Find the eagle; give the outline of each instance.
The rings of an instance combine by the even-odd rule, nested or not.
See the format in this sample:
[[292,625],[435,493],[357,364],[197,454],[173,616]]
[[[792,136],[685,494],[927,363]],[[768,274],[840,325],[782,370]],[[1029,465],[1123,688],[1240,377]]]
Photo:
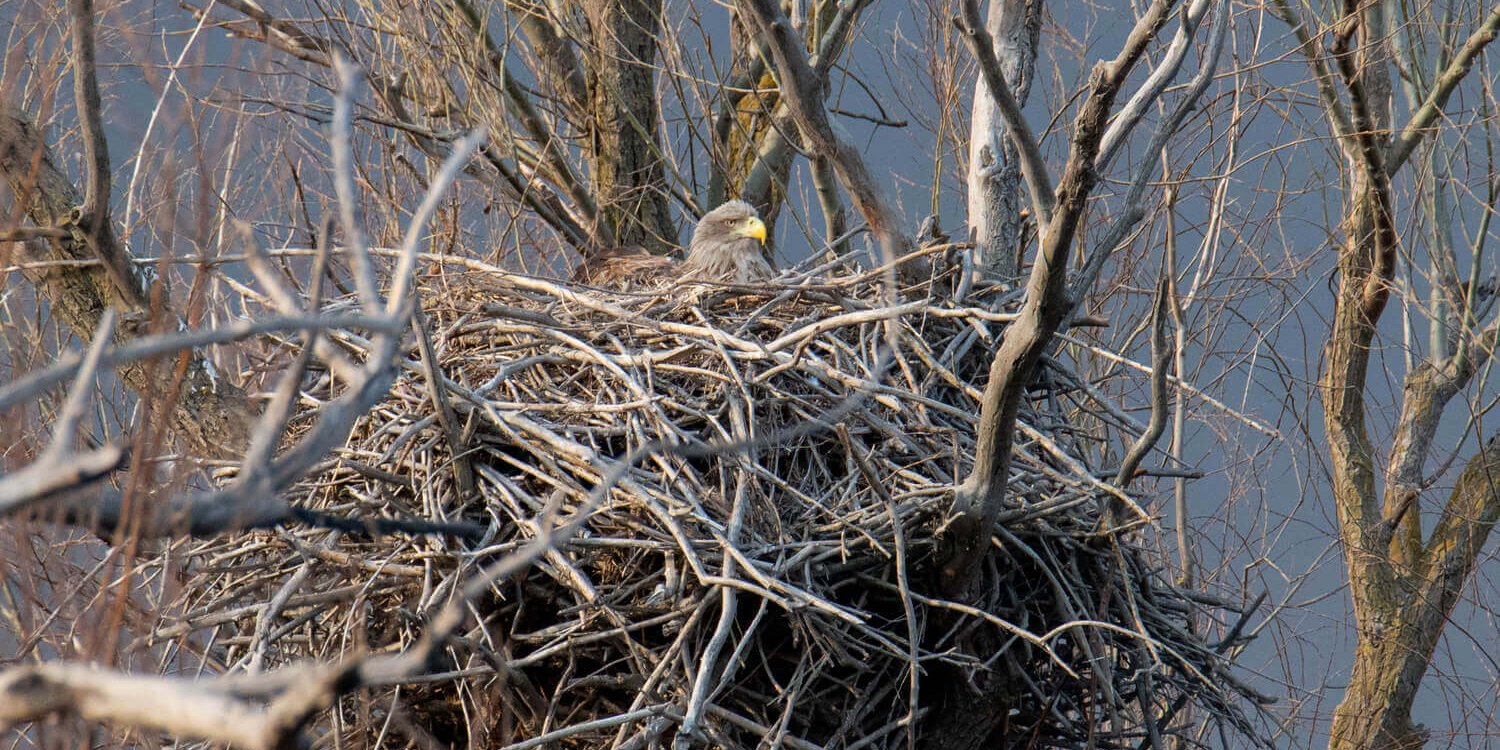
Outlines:
[[572,279],[575,283],[599,286],[622,286],[632,284],[658,284],[672,280],[735,284],[751,284],[769,280],[775,273],[761,250],[767,236],[765,224],[751,205],[741,200],[730,200],[704,215],[695,228],[684,259],[679,261],[633,248],[613,248],[594,254],[573,272]]

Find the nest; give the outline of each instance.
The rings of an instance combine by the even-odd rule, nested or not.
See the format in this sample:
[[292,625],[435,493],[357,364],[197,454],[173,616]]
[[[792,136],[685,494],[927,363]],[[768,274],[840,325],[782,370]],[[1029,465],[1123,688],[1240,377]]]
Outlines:
[[[632,295],[577,288],[470,264],[444,265],[425,278],[421,297],[432,359],[415,346],[389,396],[293,501],[331,513],[487,522],[488,537],[468,550],[453,540],[392,536],[365,540],[306,529],[220,549],[198,583],[215,598],[255,594],[280,606],[219,624],[225,661],[329,659],[360,643],[387,649],[411,642],[468,573],[534,538],[548,512],[592,514],[575,538],[474,604],[469,627],[422,682],[338,708],[440,742],[494,747],[658,747],[686,743],[731,748],[906,747],[911,733],[938,732],[957,701],[985,706],[992,734],[1015,746],[1133,746],[1182,728],[1183,705],[1244,731],[1244,688],[1228,673],[1224,656],[1239,635],[1225,604],[1172,586],[1151,553],[1100,526],[1105,485],[1091,473],[1103,446],[1119,444],[1118,406],[1056,363],[1029,406],[1011,467],[1010,498],[985,574],[984,602],[945,601],[934,584],[943,520],[971,456],[988,356],[1010,317],[1001,298],[975,305],[947,302],[943,279],[905,290],[900,305],[883,304],[874,272],[757,290],[693,288]],[[307,388],[308,416],[337,389],[325,379]]]

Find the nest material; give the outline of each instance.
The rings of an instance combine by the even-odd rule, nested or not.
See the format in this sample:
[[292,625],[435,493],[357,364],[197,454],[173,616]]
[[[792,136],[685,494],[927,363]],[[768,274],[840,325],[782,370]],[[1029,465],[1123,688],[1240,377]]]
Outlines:
[[[875,273],[751,292],[697,287],[644,295],[614,295],[471,266],[428,276],[421,301],[438,362],[424,363],[416,348],[386,402],[365,419],[347,447],[295,502],[338,513],[491,521],[491,539],[471,554],[452,541],[342,538],[305,530],[251,549],[225,550],[205,582],[222,595],[249,588],[289,594],[273,626],[248,613],[227,640],[226,658],[332,658],[353,640],[383,647],[409,642],[473,566],[532,539],[549,504],[565,514],[593,507],[584,531],[522,578],[499,584],[432,680],[366,705],[411,731],[470,746],[655,747],[688,740],[723,747],[897,747],[974,687],[999,718],[995,731],[1019,744],[1067,747],[1090,740],[1133,747],[1151,732],[1170,732],[1185,700],[1243,729],[1239,690],[1200,631],[1219,615],[1164,580],[1150,555],[1100,531],[1103,486],[1089,471],[1117,436],[1119,409],[1088,388],[1038,390],[1012,464],[1011,497],[985,579],[990,598],[971,607],[941,600],[932,582],[941,523],[972,453],[982,375],[1008,314],[945,302],[938,283],[907,291],[900,306],[882,304]],[[296,575],[304,561],[287,546],[301,535],[313,575]],[[433,363],[449,383],[435,404]],[[312,400],[332,393],[326,381],[307,390]]]

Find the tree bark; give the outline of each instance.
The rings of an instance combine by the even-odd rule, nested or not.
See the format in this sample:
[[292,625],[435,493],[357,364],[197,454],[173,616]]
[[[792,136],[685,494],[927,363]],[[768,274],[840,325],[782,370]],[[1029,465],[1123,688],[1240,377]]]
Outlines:
[[1427,739],[1426,729],[1411,723],[1410,714],[1414,699],[1451,613],[1500,514],[1500,433],[1495,433],[1462,470],[1418,566],[1388,590],[1398,593],[1397,608],[1385,617],[1361,624],[1350,684],[1334,715],[1329,750],[1392,750],[1421,747]]
[[[983,78],[975,80],[970,128],[969,155],[967,174],[967,208],[978,262],[975,266],[987,277],[1008,281],[1018,277],[1017,247],[1021,234],[1023,197],[1020,192],[1021,173],[1016,145],[1007,135],[998,107]],[[984,27],[994,39],[994,50],[1004,76],[1019,104],[1024,105],[1032,84],[1041,19],[1042,0],[991,0]]]
[[[1446,623],[1500,513],[1500,435],[1492,436],[1462,471],[1428,540],[1422,542],[1421,495],[1426,485],[1424,469],[1444,406],[1464,387],[1493,346],[1498,329],[1464,331],[1454,354],[1438,346],[1435,361],[1422,361],[1405,378],[1403,398],[1381,492],[1377,482],[1381,473],[1366,421],[1367,382],[1372,347],[1397,274],[1399,239],[1395,228],[1390,179],[1417,141],[1390,138],[1391,51],[1379,6],[1352,10],[1339,21],[1331,54],[1346,96],[1341,99],[1316,41],[1284,2],[1281,10],[1308,48],[1309,58],[1352,174],[1339,251],[1336,309],[1327,347],[1322,384],[1325,426],[1335,500],[1358,632],[1349,685],[1333,717],[1329,750],[1391,750],[1422,747],[1428,734],[1410,721],[1411,707]],[[1470,61],[1493,37],[1499,6],[1438,78],[1450,82],[1429,108],[1440,109],[1454,85],[1453,71],[1467,71]]]
[[[108,221],[94,228],[82,211],[83,196],[58,165],[35,125],[10,108],[0,111],[0,175],[36,227],[64,230],[64,235],[26,244],[28,261],[100,261],[95,265],[58,265],[29,269],[24,273],[56,315],[82,340],[92,337],[104,310],[111,305],[123,313],[116,340],[124,341],[145,332],[148,312],[146,290],[130,263],[127,250],[117,242]],[[244,392],[221,378],[212,377],[202,357],[190,353],[171,366],[126,365],[117,370],[123,381],[144,399],[172,392],[171,386],[181,368],[183,378],[172,416],[175,432],[193,452],[215,457],[235,455],[244,442],[246,426],[252,411]]]
[[668,210],[668,193],[659,134],[660,116],[654,74],[662,12],[662,0],[585,0],[583,5],[595,48],[585,54],[590,103],[588,150],[601,217],[617,243],[661,253],[676,244],[677,234]]

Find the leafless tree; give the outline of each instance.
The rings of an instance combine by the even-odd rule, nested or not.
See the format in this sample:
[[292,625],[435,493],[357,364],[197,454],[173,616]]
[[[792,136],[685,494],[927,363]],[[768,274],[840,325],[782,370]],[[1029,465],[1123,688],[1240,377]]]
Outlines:
[[[1489,314],[1483,269],[1495,188],[1493,170],[1475,241],[1465,248],[1453,235],[1460,218],[1450,169],[1465,134],[1445,109],[1500,29],[1500,9],[1445,3],[1419,10],[1374,4],[1348,4],[1328,20],[1308,8],[1281,1],[1277,7],[1298,38],[1344,161],[1343,217],[1332,240],[1338,253],[1336,307],[1329,331],[1321,386],[1330,470],[1358,632],[1351,680],[1333,720],[1331,748],[1405,748],[1423,745],[1426,733],[1411,724],[1411,708],[1440,638],[1500,513],[1494,473],[1500,468],[1500,437],[1481,433],[1486,406],[1471,403],[1467,432],[1475,430],[1479,445],[1466,459],[1454,454],[1456,476],[1427,470],[1438,445],[1439,421],[1487,364],[1497,329]],[[1425,349],[1409,335],[1398,416],[1388,437],[1376,439],[1368,422],[1381,321],[1404,276],[1419,270],[1427,274],[1428,299],[1409,302],[1432,322]],[[1399,208],[1396,184],[1412,169],[1413,210]],[[1439,484],[1446,485],[1432,521],[1425,496]],[[1395,102],[1404,99],[1409,113],[1404,124],[1396,123]],[[1468,279],[1459,272],[1465,256],[1472,262]],[[1421,294],[1408,285],[1403,294]]]

